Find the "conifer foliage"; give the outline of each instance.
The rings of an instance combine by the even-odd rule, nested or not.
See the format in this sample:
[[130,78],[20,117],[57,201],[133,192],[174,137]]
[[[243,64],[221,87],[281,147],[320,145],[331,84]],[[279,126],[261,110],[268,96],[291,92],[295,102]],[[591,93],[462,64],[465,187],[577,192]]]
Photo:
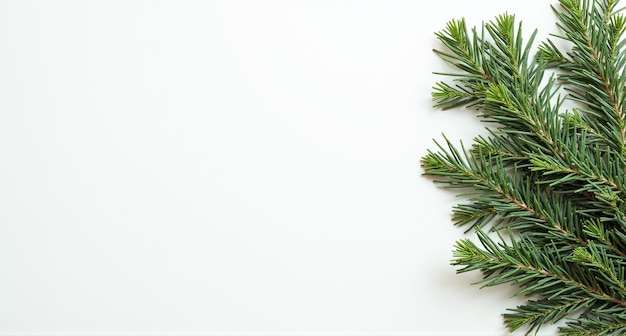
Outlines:
[[559,330],[563,335],[626,335],[626,43],[624,36],[626,21],[617,0],[560,0],[553,7],[559,33],[540,43],[535,43],[536,31],[523,37],[522,25],[511,14],[503,14],[477,28],[468,28],[464,20],[452,20],[436,36],[444,46],[435,52],[455,69],[433,87],[434,106],[445,109],[466,108],[476,111],[479,118],[488,124],[488,135],[477,136],[469,148],[446,139],[422,158],[423,172],[442,186],[456,189],[465,200],[453,208],[453,221],[475,233],[475,239],[462,239],[455,244],[452,262],[460,273],[478,270],[483,273],[483,286],[515,284],[515,295],[528,297],[525,304],[511,309],[504,314],[504,322],[511,331],[521,328],[529,333],[537,332],[542,326],[565,319]]

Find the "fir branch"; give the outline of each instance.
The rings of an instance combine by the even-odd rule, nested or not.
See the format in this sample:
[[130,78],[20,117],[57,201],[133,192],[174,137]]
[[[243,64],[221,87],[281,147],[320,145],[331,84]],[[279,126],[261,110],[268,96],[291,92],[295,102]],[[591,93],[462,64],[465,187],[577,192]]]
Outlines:
[[[457,191],[469,201],[453,207],[453,219],[456,225],[465,225],[476,234],[482,249],[468,239],[457,242],[451,264],[459,267],[458,272],[481,271],[483,275],[482,286],[491,286],[508,283],[517,285],[518,289],[513,295],[533,296],[530,300],[505,314],[504,321],[511,331],[527,326],[528,332],[537,331],[546,323],[554,323],[564,318],[572,319],[559,332],[569,335],[624,334],[626,330],[626,43],[623,36],[626,31],[626,19],[614,0],[559,0],[559,7],[553,7],[562,34],[554,36],[569,43],[569,49],[560,47],[549,39],[538,46],[536,54],[532,54],[536,30],[525,41],[521,23],[517,23],[513,15],[503,14],[477,28],[468,29],[464,20],[453,20],[436,36],[447,50],[434,50],[445,61],[457,69],[458,73],[439,73],[452,80],[437,82],[432,90],[435,106],[444,109],[466,107],[479,111],[479,118],[491,126],[488,136],[477,136],[468,152],[462,145],[458,149],[444,136],[446,144],[422,157],[423,173],[434,177],[434,182]],[[508,244],[502,238],[498,244],[483,231],[484,226],[499,237],[506,233]],[[571,112],[563,109],[564,98],[578,104]],[[545,75],[549,67],[557,69],[556,75]]]
[[[560,54],[560,60],[553,59],[565,73],[560,76],[561,80],[571,85],[572,99],[587,106],[596,116],[601,117],[600,121],[611,126],[611,145],[622,154],[626,154],[626,127],[624,105],[625,98],[623,85],[624,81],[624,67],[626,60],[623,53],[624,43],[619,43],[626,28],[626,22],[620,13],[612,14],[616,4],[612,2],[593,2],[586,0],[580,2],[576,0],[560,0],[562,11],[555,9],[560,22],[557,26],[566,34],[559,37],[572,43],[574,47],[569,55],[570,59],[566,59]],[[545,47],[557,55],[554,44]],[[599,125],[589,125],[593,128]]]
[[[475,188],[477,193],[467,192],[463,195],[479,195],[472,199],[483,214],[488,215],[490,211],[495,211],[511,221],[507,227],[525,231],[530,227],[536,228],[540,227],[544,230],[556,230],[569,240],[585,243],[582,239],[565,230],[556,218],[562,217],[558,210],[550,211],[546,209],[539,210],[540,204],[547,204],[536,198],[540,195],[537,188],[508,174],[507,170],[501,165],[492,171],[490,163],[488,167],[485,161],[478,161],[459,151],[446,139],[448,150],[438,144],[441,151],[437,153],[431,151],[422,159],[423,167],[427,175],[443,177],[434,181],[450,188]],[[459,220],[458,224],[470,223],[472,215],[481,218],[485,215],[466,212],[470,208],[466,206],[454,213]],[[481,225],[482,221],[475,224]]]
[[573,322],[568,322],[566,327],[560,328],[561,333],[565,335],[576,336],[616,335],[622,335],[626,333],[626,317],[622,314],[615,314],[606,313],[602,314],[594,314],[597,315],[589,318],[580,318]]
[[[476,229],[477,235],[485,250],[480,249],[472,242],[468,240],[461,240],[457,244],[452,265],[465,266],[457,271],[461,273],[474,270],[481,270],[485,276],[481,283],[485,286],[492,286],[512,282],[521,287],[514,295],[531,295],[540,294],[548,299],[567,296],[588,297],[617,305],[621,307],[626,307],[626,300],[620,297],[614,297],[602,290],[594,277],[588,277],[576,273],[576,265],[570,263],[565,259],[550,259],[560,250],[554,246],[542,249],[543,253],[528,239],[521,239],[510,246],[503,243],[497,244],[482,231]],[[571,276],[576,274],[580,279]]]
[[582,298],[559,298],[550,300],[546,299],[529,301],[529,304],[519,306],[514,309],[510,309],[511,313],[504,314],[504,321],[510,331],[514,331],[520,329],[521,327],[528,326],[528,332],[537,331],[543,324],[555,322],[581,309],[588,308],[595,300],[591,297],[584,297]]

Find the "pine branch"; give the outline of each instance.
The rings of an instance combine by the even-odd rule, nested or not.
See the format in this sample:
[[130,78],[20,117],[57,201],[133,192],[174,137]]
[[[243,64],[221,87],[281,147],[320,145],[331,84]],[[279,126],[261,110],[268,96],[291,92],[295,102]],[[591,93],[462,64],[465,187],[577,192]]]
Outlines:
[[550,300],[546,299],[538,300],[531,300],[528,305],[519,306],[514,309],[510,309],[511,313],[504,314],[504,320],[510,331],[514,331],[528,325],[528,332],[537,331],[543,324],[552,323],[561,319],[582,309],[588,308],[595,300],[591,297],[573,298],[564,297]]
[[[543,325],[569,319],[559,332],[566,335],[625,334],[626,328],[626,42],[623,36],[626,31],[626,19],[618,8],[616,0],[559,0],[559,7],[553,7],[561,34],[553,36],[566,42],[570,47],[562,48],[549,39],[539,45],[533,55],[535,31],[525,41],[521,23],[517,23],[513,15],[503,14],[477,28],[468,29],[464,20],[453,20],[436,36],[446,49],[434,51],[459,72],[441,74],[450,80],[435,83],[433,91],[434,106],[445,109],[466,107],[479,112],[479,118],[490,126],[488,135],[476,137],[470,149],[455,146],[444,135],[445,143],[421,158],[424,174],[434,177],[434,182],[457,192],[467,200],[453,208],[453,221],[476,234],[483,248],[468,240],[457,241],[451,264],[458,267],[458,272],[481,271],[483,275],[482,285],[516,284],[518,290],[512,295],[533,297],[503,316],[510,331],[526,327],[528,333],[540,330]],[[496,243],[484,230],[489,227],[490,234],[508,237]],[[562,107],[566,99],[578,106],[569,112]]]
[[610,309],[596,309],[596,312],[584,318],[580,318],[572,322],[568,322],[566,327],[560,328],[561,333],[565,335],[578,336],[614,335],[622,335],[626,333],[626,317],[620,310]]
[[[447,150],[438,144],[440,152],[431,152],[422,159],[425,174],[444,178],[434,180],[450,188],[472,188],[476,191],[468,191],[462,195],[469,196],[475,196],[471,200],[479,211],[467,212],[469,206],[461,206],[455,214],[459,220],[458,224],[469,223],[471,219],[466,216],[482,217],[479,212],[485,213],[496,212],[509,221],[507,228],[525,231],[532,227],[532,232],[543,234],[547,231],[558,231],[565,239],[585,243],[582,239],[564,229],[558,218],[574,215],[573,211],[562,213],[561,209],[568,207],[565,199],[560,199],[562,203],[553,209],[543,207],[549,203],[539,185],[532,185],[521,179],[509,175],[507,170],[501,165],[494,169],[484,161],[479,161],[460,152],[446,139],[448,146]],[[557,195],[549,195],[553,199],[558,199]]]
[[543,52],[559,56],[551,59],[565,72],[559,77],[563,82],[570,84],[569,89],[572,95],[572,99],[584,105],[599,118],[595,121],[590,121],[589,127],[594,129],[603,128],[599,125],[608,125],[611,132],[607,133],[597,130],[601,134],[609,134],[610,145],[621,154],[625,154],[626,138],[626,129],[624,105],[625,95],[623,84],[624,80],[624,67],[626,61],[622,36],[626,28],[626,21],[621,14],[611,14],[614,10],[616,2],[597,2],[569,0],[560,0],[562,11],[555,10],[560,21],[558,25],[565,35],[559,37],[575,45],[567,58],[557,51],[555,45],[551,43],[544,46]]
[[571,296],[579,298],[586,297],[626,308],[626,300],[620,295],[613,296],[597,282],[595,278],[586,274],[577,274],[578,265],[587,262],[573,257],[565,259],[554,258],[565,251],[570,255],[575,251],[559,248],[555,245],[538,247],[531,240],[523,238],[508,245],[504,243],[497,244],[482,231],[476,230],[479,239],[485,250],[479,248],[472,242],[468,240],[462,240],[458,242],[455,251],[453,265],[465,266],[457,271],[461,273],[474,270],[481,270],[485,278],[480,282],[485,286],[492,286],[511,282],[517,284],[520,288],[514,295],[533,295],[538,294],[549,299]]

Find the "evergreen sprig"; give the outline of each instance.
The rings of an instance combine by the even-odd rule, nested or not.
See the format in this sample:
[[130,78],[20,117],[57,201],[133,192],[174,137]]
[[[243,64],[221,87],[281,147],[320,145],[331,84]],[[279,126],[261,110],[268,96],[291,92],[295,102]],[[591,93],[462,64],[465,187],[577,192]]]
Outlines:
[[[565,335],[626,335],[626,38],[626,18],[618,7],[618,0],[559,0],[558,6],[552,6],[560,33],[539,44],[535,44],[536,30],[524,39],[522,27],[511,14],[503,14],[477,28],[468,28],[464,20],[451,20],[436,36],[445,47],[435,52],[456,70],[449,73],[437,73],[451,79],[436,83],[432,93],[436,108],[449,109],[463,107],[475,110],[482,121],[489,123],[488,135],[476,137],[469,148],[454,145],[448,138],[422,158],[423,172],[444,187],[456,189],[467,200],[453,208],[453,221],[476,234],[476,240],[464,239],[457,242],[451,263],[461,272],[480,270],[483,275],[482,286],[492,286],[507,283],[516,285],[515,296],[529,297],[525,304],[509,310],[504,316],[504,322],[511,331],[526,327],[527,333],[537,332],[543,325],[566,319],[559,331]],[[564,103],[567,99],[572,107],[566,110]]]

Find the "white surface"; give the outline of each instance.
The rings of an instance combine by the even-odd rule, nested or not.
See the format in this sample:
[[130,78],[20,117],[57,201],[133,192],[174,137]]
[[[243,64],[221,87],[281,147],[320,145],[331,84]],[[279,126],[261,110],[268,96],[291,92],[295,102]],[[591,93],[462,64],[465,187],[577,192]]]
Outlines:
[[469,112],[432,110],[429,91],[437,78],[431,72],[446,69],[430,50],[438,45],[433,35],[450,19],[466,17],[473,26],[505,11],[517,14],[528,28],[540,28],[540,37],[554,30],[554,17],[546,1],[451,0],[447,2],[326,0],[312,1],[138,1],[31,1],[0,1],[0,333],[118,333],[205,334],[254,333],[469,335],[506,335],[500,316],[512,304],[509,287],[484,290],[469,285],[479,274],[457,276],[449,264],[452,246],[464,230],[452,227],[449,217],[455,198],[420,175],[419,159],[443,131],[452,139],[469,139],[482,129]]

